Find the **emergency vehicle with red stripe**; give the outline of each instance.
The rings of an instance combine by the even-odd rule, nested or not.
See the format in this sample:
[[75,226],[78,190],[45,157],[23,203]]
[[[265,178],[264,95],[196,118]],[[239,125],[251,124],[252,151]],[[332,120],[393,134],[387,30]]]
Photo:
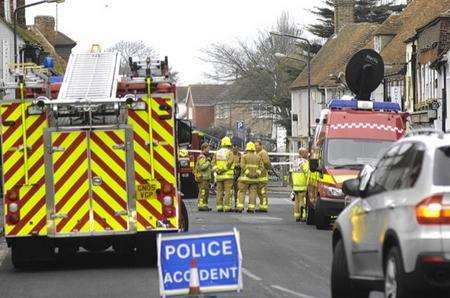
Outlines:
[[[27,81],[29,75],[21,74],[17,92],[19,100],[1,101],[0,125],[2,148],[5,233],[6,241],[12,252],[13,266],[21,267],[54,257],[56,253],[75,252],[82,248],[89,251],[102,251],[112,247],[119,252],[135,252],[150,262],[156,256],[155,235],[162,232],[176,232],[188,230],[188,218],[186,208],[178,191],[177,174],[177,152],[174,85],[169,78],[169,68],[167,59],[159,61],[130,62],[132,77],[119,78],[120,58],[119,53],[96,52],[84,54],[71,54],[63,83],[52,87],[44,82],[40,87]],[[26,96],[32,88],[48,88],[48,97],[31,98]],[[57,92],[58,98],[50,97]]]
[[327,229],[332,218],[338,215],[344,208],[348,202],[342,191],[342,185],[344,181],[356,178],[361,169],[366,165],[375,165],[379,158],[391,144],[405,135],[408,115],[401,112],[400,106],[396,103],[349,100],[331,100],[326,109],[322,110],[312,145],[310,165],[312,171],[308,185],[307,224],[315,224],[318,229]]

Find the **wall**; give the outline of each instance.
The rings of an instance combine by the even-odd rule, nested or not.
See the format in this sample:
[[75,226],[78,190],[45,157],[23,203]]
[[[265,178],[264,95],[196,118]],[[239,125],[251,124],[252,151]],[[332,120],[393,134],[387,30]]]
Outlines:
[[195,107],[194,110],[193,121],[194,125],[199,129],[204,130],[210,129],[209,128],[214,125],[214,106],[201,106],[199,107]]
[[[252,116],[252,101],[247,103],[233,103],[231,110],[231,122],[230,119],[229,111],[224,118],[219,118],[215,114],[215,127],[225,127],[230,129],[230,122],[231,124],[231,129],[235,130],[237,121],[244,121],[245,126],[250,129],[253,134],[264,135],[270,137],[272,136],[273,126],[273,122],[272,118],[260,118]],[[217,106],[222,104],[218,103],[216,106],[216,113],[217,111]]]
[[[298,116],[298,121],[292,121],[292,137],[301,139],[307,138],[308,134],[308,89],[296,89],[291,92],[292,115],[297,114]],[[315,119],[320,117],[320,112],[325,104],[325,96],[316,88],[312,88],[311,93],[311,97],[312,99],[310,108],[311,108],[310,126],[313,127],[315,126]],[[329,97],[334,97],[330,92]]]
[[[14,59],[14,36],[12,31],[9,26],[0,21],[0,46],[1,50],[0,61],[0,82],[4,81],[9,82],[13,79],[11,77],[9,74],[9,64],[13,63]],[[14,96],[14,92],[10,90],[7,93],[6,99],[12,99]],[[18,41],[18,46],[21,47],[24,43],[23,41],[19,36]]]

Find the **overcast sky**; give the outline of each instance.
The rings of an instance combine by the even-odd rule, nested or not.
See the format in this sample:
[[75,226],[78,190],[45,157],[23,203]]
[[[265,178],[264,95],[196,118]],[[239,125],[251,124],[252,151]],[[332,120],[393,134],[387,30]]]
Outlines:
[[[180,83],[185,84],[197,83],[206,81],[203,74],[208,70],[208,66],[198,59],[202,54],[201,49],[205,48],[212,43],[221,42],[234,43],[237,39],[250,40],[262,29],[270,29],[283,11],[287,11],[299,26],[314,22],[314,17],[306,9],[320,4],[320,0],[188,0],[67,0],[58,7],[59,14],[58,30],[68,35],[78,43],[76,51],[86,52],[91,44],[98,43],[106,48],[121,40],[142,40],[157,50],[161,58],[165,55],[169,56],[169,62],[174,69],[180,72]],[[27,12],[27,22],[32,25],[35,15],[56,15],[55,4],[45,4],[39,7],[31,8]],[[27,0],[28,4],[37,0]]]

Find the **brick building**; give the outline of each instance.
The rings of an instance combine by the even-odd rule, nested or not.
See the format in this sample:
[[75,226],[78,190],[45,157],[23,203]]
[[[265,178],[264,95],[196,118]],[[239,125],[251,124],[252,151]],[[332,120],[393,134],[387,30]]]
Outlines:
[[273,128],[274,128],[273,120],[274,115],[272,106],[268,105],[262,101],[254,101],[234,99],[232,100],[225,99],[216,103],[215,110],[215,127],[219,128],[220,127],[225,128],[229,131],[233,131],[233,134],[245,139],[245,135],[252,137],[272,137]]
[[196,128],[203,130],[207,130],[213,127],[215,123],[215,105],[223,99],[223,95],[226,90],[226,85],[200,84],[188,86],[187,92],[185,97],[185,101],[187,110],[187,119],[191,121]]

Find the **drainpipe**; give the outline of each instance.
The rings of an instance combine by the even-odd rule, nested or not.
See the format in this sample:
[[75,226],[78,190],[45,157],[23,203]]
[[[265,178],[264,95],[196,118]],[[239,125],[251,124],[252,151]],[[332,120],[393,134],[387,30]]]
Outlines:
[[417,47],[413,42],[412,49],[411,65],[412,71],[412,76],[413,94],[413,112],[417,111],[416,110],[417,100]]
[[446,132],[446,128],[447,110],[447,71],[446,64],[444,64],[443,67],[443,76],[444,82],[442,92],[442,128],[443,132]]

